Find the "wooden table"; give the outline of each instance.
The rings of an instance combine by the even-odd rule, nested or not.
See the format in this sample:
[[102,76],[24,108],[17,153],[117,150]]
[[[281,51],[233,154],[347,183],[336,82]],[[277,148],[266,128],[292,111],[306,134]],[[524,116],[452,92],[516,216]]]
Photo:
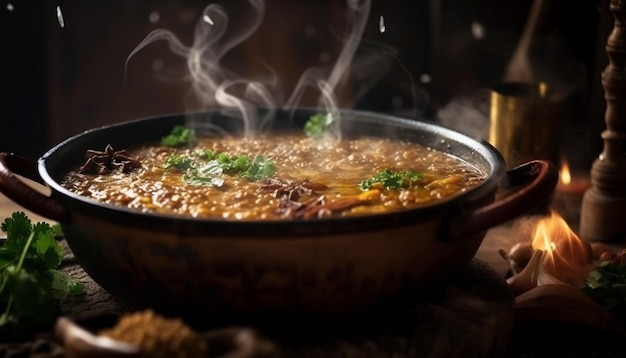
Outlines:
[[[44,221],[52,223],[50,220],[32,212],[32,211],[27,210],[23,207],[18,205],[1,193],[0,194],[0,221],[4,221],[5,218],[10,217],[13,212],[18,211],[22,211],[30,217],[33,222]],[[1,233],[0,236],[4,236]]]

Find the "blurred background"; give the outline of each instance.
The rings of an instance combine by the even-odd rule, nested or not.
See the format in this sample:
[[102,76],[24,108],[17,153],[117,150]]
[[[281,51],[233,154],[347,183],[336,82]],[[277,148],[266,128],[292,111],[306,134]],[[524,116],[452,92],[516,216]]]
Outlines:
[[[151,43],[126,62],[131,53],[152,30],[167,29],[188,46],[194,41],[194,29],[209,1],[112,0],[4,1],[0,24],[4,38],[1,54],[4,117],[0,129],[0,150],[35,158],[60,141],[86,129],[136,118],[188,110],[189,81],[185,81],[186,61],[171,51],[166,41]],[[503,79],[503,73],[517,47],[534,0],[404,0],[392,1],[372,0],[359,48],[352,61],[346,84],[337,94],[340,106],[397,114],[416,119],[433,120],[483,139],[488,125],[488,90]],[[544,0],[544,9],[527,56],[529,66],[540,80],[558,84],[568,107],[563,129],[564,146],[577,147],[576,159],[583,166],[590,165],[602,149],[599,133],[603,130],[605,104],[599,75],[608,63],[604,47],[613,23],[607,1]],[[346,0],[267,0],[263,20],[252,35],[226,53],[219,63],[246,78],[274,75],[277,98],[286,99],[307,67],[328,68],[337,60],[345,43],[348,24]],[[229,15],[229,30],[236,31],[250,21],[251,7],[246,0],[209,2],[223,5]],[[304,95],[300,105],[315,104],[311,96]]]

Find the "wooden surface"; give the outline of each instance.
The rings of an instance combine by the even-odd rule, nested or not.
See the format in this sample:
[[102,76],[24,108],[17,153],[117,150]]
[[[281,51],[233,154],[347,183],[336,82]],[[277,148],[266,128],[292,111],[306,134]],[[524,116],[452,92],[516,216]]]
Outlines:
[[[44,221],[48,222],[53,223],[53,222],[44,217],[37,214],[31,211],[27,210],[23,207],[15,203],[5,196],[4,194],[0,193],[0,222],[5,220],[5,218],[11,216],[12,213],[16,211],[22,211],[30,217],[33,222]],[[31,186],[37,190],[43,193],[48,193],[48,189],[45,187],[29,180],[24,179],[25,183]],[[0,237],[4,236],[4,233],[0,233]]]

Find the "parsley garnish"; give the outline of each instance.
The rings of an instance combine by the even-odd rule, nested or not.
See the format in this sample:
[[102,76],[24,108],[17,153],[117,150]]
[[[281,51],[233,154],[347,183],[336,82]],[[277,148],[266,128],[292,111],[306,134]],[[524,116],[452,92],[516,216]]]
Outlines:
[[274,163],[271,159],[261,156],[256,156],[253,160],[248,162],[247,168],[239,173],[239,175],[248,180],[254,181],[270,177],[276,172],[276,168]]
[[188,146],[197,143],[197,138],[194,130],[185,127],[181,125],[176,125],[169,134],[161,139],[161,144],[165,146],[172,147],[177,147]]
[[304,132],[308,137],[317,138],[321,138],[330,125],[334,122],[334,117],[331,113],[321,114],[316,114],[310,117],[308,121],[305,124],[304,128]]
[[195,158],[185,157],[177,155],[173,155],[167,158],[164,164],[165,169],[175,168],[184,172],[183,179],[186,183],[197,185],[208,185],[217,187],[221,187],[224,183],[224,179],[219,177],[223,174],[236,175],[251,181],[255,181],[269,177],[275,174],[276,170],[274,162],[270,159],[263,156],[257,156],[251,159],[246,155],[231,155],[224,153],[217,153],[209,151],[197,152]]
[[221,188],[224,184],[224,179],[219,177],[213,176],[202,176],[197,173],[191,173],[183,175],[183,179],[186,183],[199,186],[206,185]]
[[216,155],[215,159],[209,161],[204,165],[198,168],[198,172],[202,175],[217,175],[223,173],[233,175],[237,175],[248,180],[254,181],[266,178],[272,176],[277,171],[274,162],[270,159],[263,156],[257,156],[252,159],[246,155],[233,156],[225,153],[221,153]]
[[0,227],[7,235],[4,245],[0,246],[0,310],[0,336],[18,338],[36,329],[50,326],[60,313],[60,299],[68,295],[83,294],[83,286],[65,274],[57,270],[63,255],[62,249],[54,237],[62,233],[59,225],[52,226],[43,222],[31,224],[31,220],[22,212],[14,212],[11,217],[5,219]]
[[590,272],[587,278],[585,287],[581,288],[583,292],[610,311],[614,312],[618,311],[622,312],[626,311],[626,264],[619,263],[617,264],[611,261],[605,261],[598,264],[595,270]]
[[410,188],[414,183],[423,179],[423,175],[412,170],[398,171],[386,169],[370,178],[362,181],[359,185],[360,189],[364,191],[370,189],[376,183],[380,183],[384,188],[397,190],[405,188]]
[[188,157],[185,157],[175,154],[167,158],[164,164],[164,169],[169,169],[174,168],[183,171],[188,169],[192,167],[194,163],[192,159]]

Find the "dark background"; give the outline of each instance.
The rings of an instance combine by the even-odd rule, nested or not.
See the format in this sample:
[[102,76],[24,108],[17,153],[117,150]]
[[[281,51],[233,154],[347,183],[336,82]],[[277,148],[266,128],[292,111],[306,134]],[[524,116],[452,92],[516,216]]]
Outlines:
[[[3,119],[0,129],[0,150],[35,158],[60,141],[86,129],[140,117],[184,111],[188,84],[181,80],[185,62],[171,53],[164,42],[152,44],[132,58],[125,73],[125,62],[130,53],[150,31],[159,28],[171,30],[186,44],[191,43],[195,24],[207,3],[202,1],[149,1],[69,0],[52,2],[46,1],[19,1],[2,9],[0,24],[4,38],[1,54],[4,92],[2,97]],[[485,90],[502,79],[503,71],[518,41],[531,5],[531,0],[416,0],[386,1],[374,0],[348,89],[338,94],[341,106],[400,114],[413,118],[439,120],[451,104],[460,103],[452,121],[456,124],[463,121],[467,111],[485,113]],[[547,14],[541,26],[532,60],[551,81],[571,81],[571,92],[567,96],[570,109],[564,132],[578,134],[583,142],[585,160],[592,161],[601,151],[600,131],[604,128],[604,103],[600,75],[607,63],[604,46],[613,22],[606,1],[577,1],[549,0]],[[270,65],[280,76],[279,90],[287,94],[307,67],[329,65],[342,48],[341,35],[345,28],[345,1],[288,1],[268,0],[264,21],[254,35],[228,53],[223,62],[241,73],[252,77]],[[237,27],[237,19],[245,19],[248,7],[245,1],[223,1]],[[60,27],[55,6],[60,6],[65,26]],[[580,70],[574,75],[560,73],[565,67]],[[382,14],[386,32],[380,33],[379,20]]]

